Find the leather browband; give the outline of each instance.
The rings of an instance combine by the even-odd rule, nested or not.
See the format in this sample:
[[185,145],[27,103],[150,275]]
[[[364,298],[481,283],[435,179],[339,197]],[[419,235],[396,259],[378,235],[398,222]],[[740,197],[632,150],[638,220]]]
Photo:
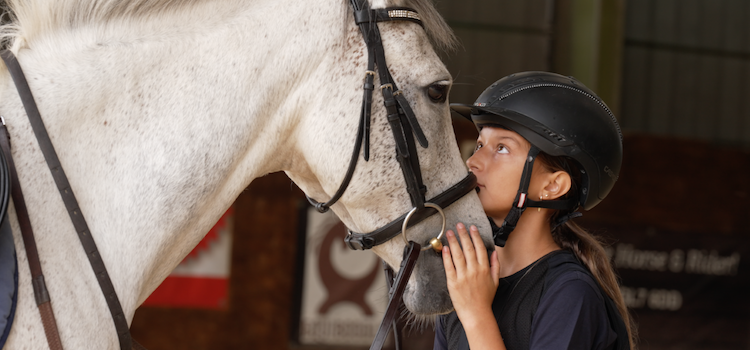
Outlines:
[[421,19],[418,13],[411,8],[401,7],[389,7],[389,8],[356,10],[354,13],[355,19],[355,23],[358,25],[366,23],[393,21],[402,21],[404,20],[413,22],[423,26]]
[[[350,249],[355,250],[366,250],[389,240],[401,233],[402,224],[407,214],[404,215],[384,226],[372,232],[366,234],[356,233],[350,231],[345,240]],[[442,208],[447,207],[468,193],[476,188],[477,181],[476,177],[473,173],[469,173],[466,177],[459,182],[437,196],[427,201],[436,204]],[[427,207],[414,213],[406,227],[411,227],[424,220],[432,215],[438,212],[434,209]]]

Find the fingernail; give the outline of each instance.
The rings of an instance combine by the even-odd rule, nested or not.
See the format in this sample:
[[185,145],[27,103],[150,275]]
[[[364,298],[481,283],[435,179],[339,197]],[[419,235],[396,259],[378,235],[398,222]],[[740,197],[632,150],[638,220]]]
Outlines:
[[465,227],[464,224],[460,223],[458,223],[457,226],[457,228],[462,229],[466,228]]
[[446,233],[447,236],[452,237],[454,236],[454,234],[452,230],[448,230]]
[[471,225],[470,230],[472,231],[476,231],[474,232],[478,231],[477,227],[475,225]]

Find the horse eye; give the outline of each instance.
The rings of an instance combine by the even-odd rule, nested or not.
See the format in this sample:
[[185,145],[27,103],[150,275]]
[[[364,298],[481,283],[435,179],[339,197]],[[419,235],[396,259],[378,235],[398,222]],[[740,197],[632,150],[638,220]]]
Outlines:
[[447,95],[448,85],[440,84],[431,84],[428,88],[428,95],[432,102],[437,103],[441,103],[446,101]]

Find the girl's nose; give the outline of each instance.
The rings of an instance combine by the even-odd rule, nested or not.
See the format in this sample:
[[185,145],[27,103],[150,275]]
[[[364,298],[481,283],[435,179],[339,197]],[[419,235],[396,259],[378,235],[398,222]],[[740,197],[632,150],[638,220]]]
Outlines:
[[466,164],[470,171],[474,172],[479,169],[480,162],[478,161],[477,156],[479,151],[476,151],[472,156],[467,159]]

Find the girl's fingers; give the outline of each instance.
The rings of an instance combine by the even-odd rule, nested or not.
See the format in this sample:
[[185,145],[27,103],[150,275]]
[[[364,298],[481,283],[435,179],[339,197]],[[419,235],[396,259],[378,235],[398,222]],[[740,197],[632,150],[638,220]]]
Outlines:
[[461,241],[462,242],[463,254],[466,260],[466,266],[474,266],[477,260],[477,257],[475,252],[474,245],[471,238],[467,232],[466,227],[462,223],[458,223],[456,227]]
[[495,285],[495,287],[499,286],[500,270],[500,265],[498,257],[498,253],[496,250],[491,254],[490,259],[490,267],[492,279]]
[[449,229],[446,234],[449,245],[449,247],[454,248],[449,251],[452,258],[453,264],[457,273],[461,273],[465,270],[466,262],[464,255],[460,246],[453,231]]
[[487,256],[487,252],[481,237],[476,226],[472,225],[470,228],[470,234],[474,249],[476,253],[476,258],[479,265],[484,266],[488,266],[489,264]]
[[444,246],[442,250],[442,254],[443,262],[446,273],[447,281],[451,281],[456,279],[456,272],[454,266],[453,260],[452,260],[450,248],[448,246]]

